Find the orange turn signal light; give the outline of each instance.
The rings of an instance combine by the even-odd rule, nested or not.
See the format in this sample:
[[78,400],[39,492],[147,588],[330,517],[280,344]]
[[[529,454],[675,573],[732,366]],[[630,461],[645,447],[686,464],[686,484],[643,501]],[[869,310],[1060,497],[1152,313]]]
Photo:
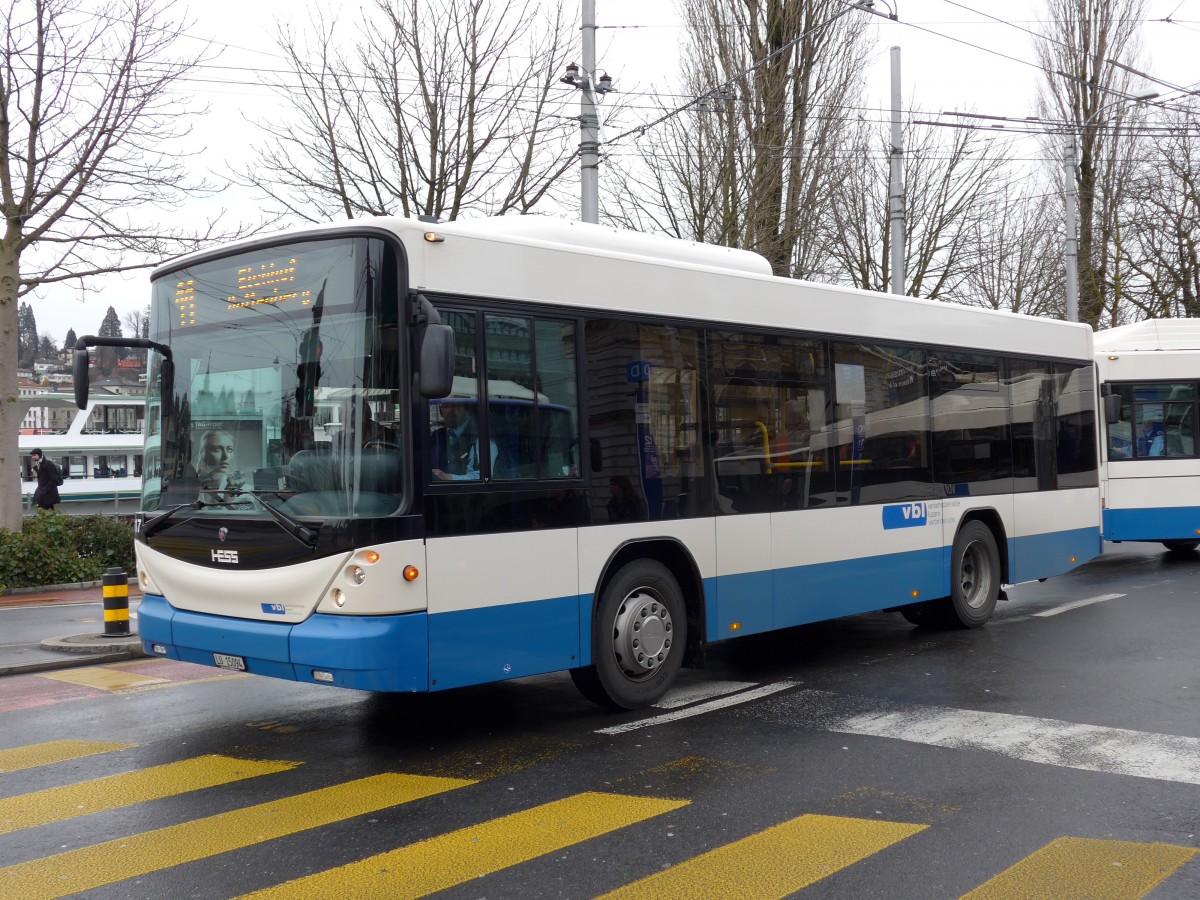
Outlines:
[[406,581],[411,582],[415,580],[419,577],[419,571],[414,565],[406,565],[403,571],[403,576]]
[[362,561],[368,564],[373,564],[379,561],[380,557],[379,553],[375,551],[365,551],[361,556]]

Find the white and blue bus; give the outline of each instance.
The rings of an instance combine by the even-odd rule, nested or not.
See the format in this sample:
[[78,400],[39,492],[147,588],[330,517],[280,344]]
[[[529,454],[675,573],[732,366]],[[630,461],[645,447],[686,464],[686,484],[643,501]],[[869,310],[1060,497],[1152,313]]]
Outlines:
[[1119,397],[1119,410],[1106,421],[1103,530],[1106,541],[1159,542],[1174,552],[1191,553],[1200,543],[1200,455],[1197,448],[1197,426],[1200,400],[1200,319],[1147,320],[1097,333],[1094,340],[1102,394]]
[[136,545],[142,599],[138,631],[151,654],[295,680],[379,691],[434,691],[567,669],[587,697],[617,708],[643,707],[662,697],[681,665],[698,665],[711,642],[870,611],[895,608],[914,622],[976,627],[989,619],[1004,584],[1058,575],[1096,555],[1101,547],[1095,376],[1091,332],[1084,326],[778,278],[758,254],[558,220],[520,217],[435,224],[381,217],[307,229],[182,257],[153,273],[149,384],[160,475],[146,486]]

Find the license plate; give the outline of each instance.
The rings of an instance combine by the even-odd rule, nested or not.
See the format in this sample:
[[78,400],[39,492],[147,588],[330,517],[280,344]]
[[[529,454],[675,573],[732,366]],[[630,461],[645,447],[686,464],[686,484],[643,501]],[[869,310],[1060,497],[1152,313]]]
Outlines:
[[218,667],[241,671],[246,671],[246,667],[243,657],[228,655],[217,653],[213,654],[215,665]]

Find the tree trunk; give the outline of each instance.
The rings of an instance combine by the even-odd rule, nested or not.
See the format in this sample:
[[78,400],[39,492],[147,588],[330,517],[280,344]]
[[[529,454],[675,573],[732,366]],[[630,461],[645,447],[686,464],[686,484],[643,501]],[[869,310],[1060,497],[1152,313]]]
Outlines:
[[6,475],[0,478],[0,529],[15,531],[21,529],[22,513],[22,484],[20,475],[19,433],[22,417],[17,375],[18,363],[16,351],[18,324],[19,254],[14,248],[16,242],[11,233],[18,229],[10,222],[8,235],[0,242],[0,348],[4,348],[0,355],[0,467]]

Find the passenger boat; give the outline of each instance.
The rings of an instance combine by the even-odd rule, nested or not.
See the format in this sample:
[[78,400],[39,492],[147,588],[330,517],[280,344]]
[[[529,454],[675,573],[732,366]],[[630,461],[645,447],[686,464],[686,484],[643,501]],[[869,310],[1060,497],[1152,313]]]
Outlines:
[[21,462],[23,511],[30,515],[34,510],[32,498],[37,482],[30,455],[37,448],[59,468],[65,482],[59,488],[61,502],[56,509],[66,514],[81,515],[97,513],[131,515],[140,507],[144,445],[145,395],[117,395],[93,396],[86,410],[78,410],[72,396],[64,393],[21,397],[22,411],[26,415],[31,408],[45,410],[32,427],[24,420],[19,440]]

